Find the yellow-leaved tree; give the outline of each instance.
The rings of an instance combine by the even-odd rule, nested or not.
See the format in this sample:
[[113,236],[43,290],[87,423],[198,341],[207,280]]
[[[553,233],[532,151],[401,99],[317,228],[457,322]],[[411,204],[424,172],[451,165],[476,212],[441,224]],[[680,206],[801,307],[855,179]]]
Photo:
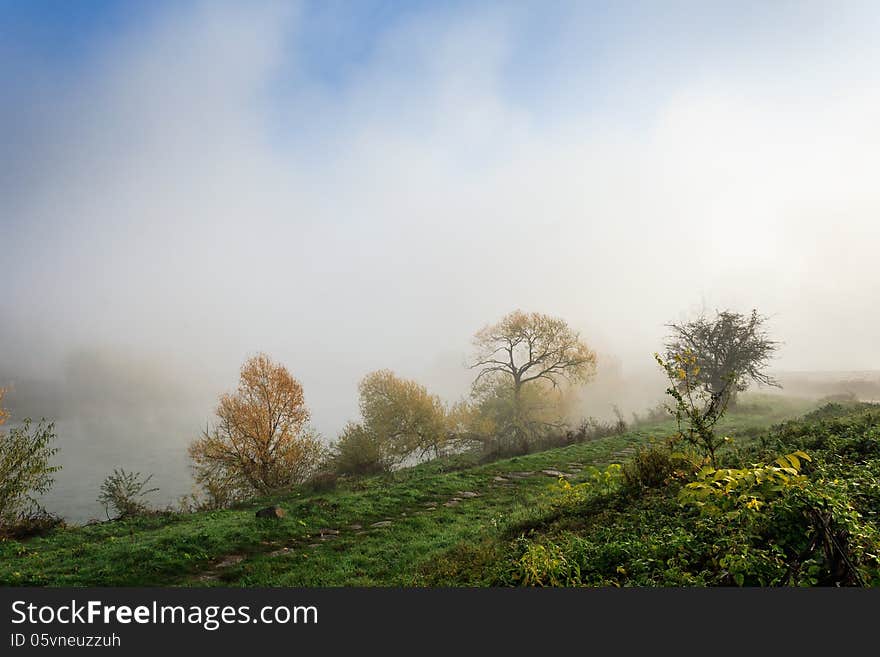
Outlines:
[[196,480],[209,496],[213,505],[222,506],[254,494],[263,494],[287,488],[304,481],[315,471],[324,453],[317,435],[308,425],[310,414],[305,404],[302,385],[282,365],[274,363],[266,354],[259,354],[246,361],[241,369],[238,389],[233,393],[222,394],[216,412],[218,420],[213,429],[206,429],[201,436],[189,445]]
[[402,378],[384,368],[366,375],[359,384],[359,405],[362,418],[361,423],[348,423],[334,447],[337,469],[343,472],[360,473],[383,471],[411,457],[423,458],[429,455],[440,456],[446,444],[448,433],[446,408],[438,396],[428,392],[424,386],[415,381]]

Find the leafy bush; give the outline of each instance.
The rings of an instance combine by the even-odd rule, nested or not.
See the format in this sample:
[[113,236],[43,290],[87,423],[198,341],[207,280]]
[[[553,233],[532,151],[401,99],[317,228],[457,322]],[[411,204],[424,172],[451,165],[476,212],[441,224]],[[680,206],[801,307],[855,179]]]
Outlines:
[[693,463],[684,454],[674,453],[666,446],[651,445],[647,447],[639,447],[631,460],[624,464],[622,470],[624,486],[631,491],[637,491],[648,488],[657,488],[666,485],[674,478],[682,478],[693,471]]
[[338,476],[335,472],[329,471],[323,471],[315,474],[307,481],[305,485],[306,489],[312,492],[325,492],[335,490],[338,480]]
[[592,498],[611,495],[619,491],[622,481],[622,468],[620,464],[611,464],[603,469],[591,467],[586,471],[586,480],[574,485],[564,478],[560,478],[558,482],[558,488],[552,491],[550,503],[553,508],[560,509],[572,509]]
[[679,493],[679,497],[684,504],[694,505],[704,513],[716,513],[725,512],[729,515],[740,510],[759,510],[770,500],[780,496],[785,488],[791,486],[804,486],[808,478],[801,474],[801,460],[810,461],[811,457],[802,451],[798,451],[778,458],[774,464],[766,465],[757,465],[747,468],[736,469],[732,468],[718,469],[708,466],[701,469],[697,475],[696,480],[686,485]]
[[48,517],[35,497],[48,492],[54,482],[52,474],[59,470],[59,466],[50,466],[50,459],[58,450],[50,445],[55,440],[54,423],[41,422],[33,429],[31,419],[25,419],[21,426],[13,428],[7,432],[0,432],[0,533],[12,533],[19,523],[31,524],[36,518]]
[[130,517],[143,514],[148,511],[148,506],[142,499],[149,494],[158,491],[158,488],[146,488],[152,478],[152,474],[144,478],[137,472],[127,472],[123,469],[114,469],[113,473],[107,476],[101,486],[97,501],[104,506],[108,519],[110,519],[110,510],[113,509],[115,519]]
[[580,566],[576,561],[568,557],[563,549],[551,542],[537,543],[522,538],[519,539],[521,554],[516,563],[517,567],[510,577],[514,583],[524,586],[575,586],[581,583]]
[[387,443],[368,430],[361,424],[349,423],[344,429],[336,443],[331,446],[331,462],[334,469],[338,474],[351,474],[358,475],[373,474],[390,471],[394,463],[394,456],[389,453]]
[[[531,510],[515,525],[517,539],[500,546],[496,562],[484,565],[493,585],[684,586],[880,586],[880,406],[857,405],[844,411],[831,405],[805,419],[778,424],[763,441],[753,439],[734,450],[726,448],[720,455],[728,467],[710,467],[708,462],[658,448],[641,450],[643,458],[624,465],[619,477],[612,471],[591,471],[588,482],[574,484],[561,480],[545,506]],[[649,495],[622,495],[634,482],[656,481]],[[674,466],[665,486],[660,477],[672,460]]]

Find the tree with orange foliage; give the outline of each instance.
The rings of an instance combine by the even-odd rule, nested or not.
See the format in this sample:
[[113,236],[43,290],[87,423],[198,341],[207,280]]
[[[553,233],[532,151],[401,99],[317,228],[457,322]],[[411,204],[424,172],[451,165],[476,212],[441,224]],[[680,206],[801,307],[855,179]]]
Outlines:
[[8,390],[4,388],[0,388],[0,425],[5,423],[9,415],[9,411],[2,406],[2,402],[5,395]]
[[322,456],[322,446],[316,434],[308,426],[310,414],[305,404],[302,386],[282,365],[274,363],[266,354],[259,354],[245,362],[241,369],[238,390],[221,396],[216,411],[218,423],[189,445],[189,454],[193,461],[195,478],[208,494],[213,505],[222,506],[254,494],[264,494],[283,489],[302,482],[315,470]]

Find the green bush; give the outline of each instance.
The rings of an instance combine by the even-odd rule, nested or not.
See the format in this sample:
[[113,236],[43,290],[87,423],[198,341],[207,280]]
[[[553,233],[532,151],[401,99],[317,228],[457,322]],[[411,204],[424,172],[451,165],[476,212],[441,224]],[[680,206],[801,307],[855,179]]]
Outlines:
[[394,463],[393,455],[389,453],[387,442],[382,440],[360,424],[349,423],[344,429],[338,441],[331,446],[330,463],[337,474],[351,474],[356,475],[375,474],[389,471]]
[[152,473],[143,479],[139,472],[127,472],[123,469],[114,469],[113,473],[107,476],[101,486],[97,501],[104,506],[108,519],[112,518],[109,511],[113,510],[115,519],[131,517],[146,513],[149,509],[143,498],[150,493],[158,491],[158,488],[146,488],[152,477]]
[[637,491],[648,488],[656,488],[664,486],[677,476],[681,477],[691,469],[691,464],[682,456],[673,454],[669,448],[665,446],[651,445],[646,447],[639,447],[630,461],[623,464],[622,472],[624,485],[629,491]]
[[41,422],[33,429],[31,419],[25,419],[21,426],[0,433],[0,534],[14,533],[18,524],[47,516],[36,497],[47,492],[55,481],[52,476],[60,467],[50,465],[51,458],[58,450],[50,445],[55,440],[54,423]]
[[338,482],[338,476],[335,472],[329,471],[321,471],[313,475],[306,483],[305,488],[311,492],[325,492],[335,490]]

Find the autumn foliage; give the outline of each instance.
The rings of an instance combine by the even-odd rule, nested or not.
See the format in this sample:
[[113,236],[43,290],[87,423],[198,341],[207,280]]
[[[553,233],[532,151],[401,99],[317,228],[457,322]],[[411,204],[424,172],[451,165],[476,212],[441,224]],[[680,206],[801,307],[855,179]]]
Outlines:
[[335,446],[335,460],[337,469],[343,472],[361,474],[387,470],[411,457],[423,458],[428,455],[440,456],[448,439],[447,410],[438,396],[430,393],[418,382],[399,377],[392,371],[386,369],[373,372],[365,376],[359,384],[359,405],[362,418],[361,423],[348,423]]
[[268,356],[261,354],[250,359],[242,366],[238,390],[220,396],[216,413],[218,420],[213,429],[206,429],[200,438],[190,443],[189,454],[193,461],[195,478],[216,505],[224,505],[256,493],[263,494],[283,489],[302,482],[315,470],[322,454],[321,443],[308,425],[310,414],[305,404],[302,386],[282,365],[274,363]]
[[473,385],[475,400],[483,415],[489,414],[497,439],[516,442],[523,451],[528,451],[530,443],[541,430],[548,428],[558,429],[562,426],[561,417],[554,421],[554,406],[560,411],[569,391],[566,386],[588,382],[596,371],[596,354],[564,320],[547,315],[516,310],[476,333],[474,340],[476,351],[470,367],[479,371]]

